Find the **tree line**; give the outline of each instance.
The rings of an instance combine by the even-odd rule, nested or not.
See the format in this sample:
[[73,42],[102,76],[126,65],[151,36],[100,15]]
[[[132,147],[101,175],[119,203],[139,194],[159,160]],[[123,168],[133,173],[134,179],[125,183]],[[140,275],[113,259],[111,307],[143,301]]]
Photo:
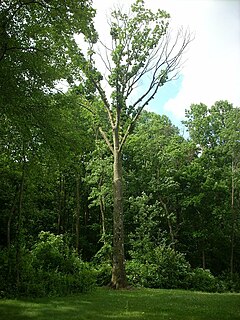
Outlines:
[[[155,13],[144,7],[144,2],[139,0],[131,7],[131,16],[117,9],[112,12],[110,26],[112,44],[110,48],[99,39],[93,25],[94,11],[89,1],[53,1],[19,1],[1,2],[1,42],[0,55],[1,79],[1,195],[1,264],[3,292],[24,292],[28,294],[54,292],[54,284],[59,283],[59,292],[65,285],[66,291],[83,290],[92,285],[94,276],[100,284],[110,283],[113,288],[126,287],[128,283],[157,287],[173,287],[198,288],[196,283],[207,280],[212,290],[220,285],[213,276],[223,276],[230,279],[227,286],[239,277],[239,206],[240,172],[239,167],[240,111],[227,101],[218,101],[212,107],[202,104],[192,105],[186,113],[185,124],[190,136],[185,140],[167,117],[144,111],[144,107],[153,99],[159,88],[178,74],[184,52],[192,40],[190,33],[179,30],[173,42],[168,29],[170,15],[160,9]],[[78,31],[83,33],[89,45],[88,54],[84,55],[73,37]],[[96,67],[96,43],[104,44],[99,54],[109,75],[104,76]],[[65,94],[55,85],[64,78],[70,88]],[[135,95],[137,85],[143,80],[147,84],[145,91]],[[26,276],[30,269],[34,275],[29,283]],[[37,279],[44,279],[42,287],[36,288]],[[107,82],[110,94],[103,87],[103,80]]]

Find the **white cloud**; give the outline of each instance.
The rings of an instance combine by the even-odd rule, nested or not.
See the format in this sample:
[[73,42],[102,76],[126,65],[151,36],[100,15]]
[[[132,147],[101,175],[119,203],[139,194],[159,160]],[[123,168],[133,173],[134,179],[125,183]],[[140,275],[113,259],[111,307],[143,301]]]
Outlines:
[[[240,106],[240,0],[193,0],[145,0],[146,5],[154,10],[158,8],[163,9],[170,13],[172,18],[172,28],[187,27],[195,34],[195,39],[191,44],[186,56],[187,60],[182,72],[183,78],[182,86],[178,95],[174,98],[169,100],[164,106],[164,111],[173,113],[173,116],[180,120],[184,118],[185,109],[189,107],[193,103],[197,103],[202,102],[208,105],[212,105],[215,101],[225,99],[237,106]],[[94,0],[93,5],[97,10],[96,27],[101,36],[107,37],[108,33],[107,28],[108,28],[106,15],[110,13],[110,9],[116,4],[126,4],[124,0],[119,1],[109,0],[102,1]],[[133,2],[134,1],[127,1],[127,7]]]
[[[206,1],[202,0],[188,1],[180,1],[176,2],[181,5],[172,9],[172,15],[174,19],[189,27],[195,34],[195,39],[192,43],[188,55],[188,59],[183,70],[183,80],[182,87],[176,98],[170,100],[165,104],[164,109],[173,113],[176,118],[183,119],[184,115],[184,110],[194,103],[202,102],[210,106],[217,100],[227,100],[237,106],[240,106],[240,2],[231,0],[225,1],[212,0]],[[174,0],[170,0],[169,3],[174,3]]]

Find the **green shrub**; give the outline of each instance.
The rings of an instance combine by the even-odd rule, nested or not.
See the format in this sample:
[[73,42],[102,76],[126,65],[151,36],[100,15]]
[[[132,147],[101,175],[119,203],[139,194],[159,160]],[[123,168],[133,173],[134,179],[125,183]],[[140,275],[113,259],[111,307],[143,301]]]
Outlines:
[[38,297],[45,296],[60,296],[82,292],[86,292],[93,288],[96,281],[94,272],[87,263],[82,262],[82,264],[78,271],[73,274],[69,273],[64,273],[57,270],[48,271],[41,268],[31,270],[33,271],[30,278],[27,277],[27,274],[22,278],[20,290],[20,294],[22,295]]
[[128,279],[129,283],[133,285],[140,285],[145,287],[156,288],[186,288],[186,283],[188,275],[190,271],[190,266],[186,260],[183,254],[177,252],[169,246],[164,244],[160,246],[155,248],[151,253],[151,259],[147,259],[145,262],[135,259],[128,261],[126,267]]
[[153,254],[155,264],[158,266],[157,271],[161,276],[161,286],[164,288],[185,288],[186,284],[187,275],[189,274],[190,270],[190,265],[186,260],[183,254],[178,252],[171,247],[164,244],[154,249],[154,256]]
[[[126,272],[129,285],[130,284],[134,286],[144,286],[145,282],[146,274],[142,269],[144,268],[144,264],[135,259],[131,260],[126,262]],[[145,277],[144,275],[145,273]]]
[[102,247],[99,250],[95,255],[92,260],[92,262],[96,272],[96,279],[97,285],[102,286],[104,286],[110,284],[111,280],[112,267],[111,263],[112,251],[111,238],[109,235],[105,235],[101,240],[103,243]]
[[240,292],[240,275],[237,273],[232,274],[232,275],[228,272],[224,272],[220,277],[219,275],[219,280],[222,284],[223,283],[225,291],[236,292]]
[[217,278],[214,277],[211,272],[207,269],[205,270],[201,268],[195,268],[191,273],[189,279],[189,285],[190,289],[198,291],[213,292],[221,291],[220,287],[220,283]]
[[31,253],[33,258],[32,262],[35,268],[42,268],[43,270],[50,271],[58,269],[58,271],[69,272],[73,271],[68,269],[72,267],[71,254],[68,247],[65,244],[62,235],[55,235],[49,232],[45,232],[41,231],[39,235],[39,241],[35,244]]
[[33,273],[34,274],[32,282],[27,284],[29,293],[38,295],[63,295],[88,291],[95,285],[95,275],[94,271],[89,264],[84,262],[72,251],[68,247],[64,242],[62,235],[55,235],[48,232],[41,232],[39,236],[39,242],[34,247],[31,253]]
[[[88,291],[96,284],[96,275],[94,270],[89,263],[83,262],[79,256],[73,251],[68,248],[62,236],[52,234],[48,232],[41,232],[39,235],[39,240],[34,246],[32,250],[27,250],[21,247],[21,257],[19,267],[19,283],[16,287],[16,270],[12,269],[11,279],[7,276],[9,289],[5,284],[4,289],[0,288],[4,292],[3,296],[14,296],[18,295],[39,297],[40,296],[59,296]],[[2,274],[1,272],[0,280],[8,275],[8,270],[6,266],[1,268]],[[0,258],[6,261],[5,256]]]
[[96,274],[96,281],[97,285],[102,286],[108,285],[110,283],[111,279],[111,277],[112,267],[110,262],[105,262],[97,266],[95,266]]
[[17,291],[16,284],[16,249],[12,246],[9,251],[5,249],[0,250],[0,298],[6,298],[11,297],[11,293],[16,294],[16,289]]

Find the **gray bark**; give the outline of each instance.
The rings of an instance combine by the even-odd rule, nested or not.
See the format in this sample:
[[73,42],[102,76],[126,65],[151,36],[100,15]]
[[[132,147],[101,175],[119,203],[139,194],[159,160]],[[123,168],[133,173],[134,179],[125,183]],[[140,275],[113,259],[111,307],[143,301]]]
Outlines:
[[123,288],[127,286],[125,267],[124,241],[124,234],[123,211],[123,199],[122,176],[122,165],[121,152],[119,149],[119,142],[118,131],[117,128],[114,132],[114,154],[113,152],[114,160],[113,168],[114,173],[113,182],[114,205],[113,216],[113,262],[112,273],[111,286],[116,289]]

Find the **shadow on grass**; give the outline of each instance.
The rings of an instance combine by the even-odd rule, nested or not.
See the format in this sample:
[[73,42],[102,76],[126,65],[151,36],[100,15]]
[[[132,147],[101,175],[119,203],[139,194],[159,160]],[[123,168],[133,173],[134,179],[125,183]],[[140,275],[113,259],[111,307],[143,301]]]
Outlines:
[[13,319],[17,320],[21,320],[26,319],[26,320],[31,319],[33,319],[32,316],[23,315],[23,308],[21,305],[17,305],[4,303],[4,305],[0,300],[0,319],[3,320]]
[[92,293],[60,298],[27,299],[17,300],[0,300],[0,320],[7,320],[79,320],[124,319],[155,320],[160,319],[168,320],[172,319],[177,320],[240,320],[240,295],[231,295],[205,294],[174,290],[150,290],[116,291],[105,289],[98,289]]

